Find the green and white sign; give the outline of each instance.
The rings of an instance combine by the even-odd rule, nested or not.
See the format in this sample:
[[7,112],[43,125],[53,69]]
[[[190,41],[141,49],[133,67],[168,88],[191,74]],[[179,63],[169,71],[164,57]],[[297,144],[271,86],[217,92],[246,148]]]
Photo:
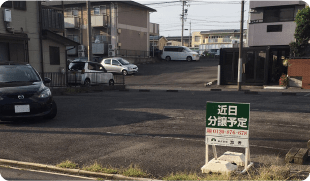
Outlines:
[[249,130],[250,110],[250,104],[244,103],[225,103],[211,102],[207,102],[206,109],[206,144],[213,145],[227,146],[236,147],[248,147]]

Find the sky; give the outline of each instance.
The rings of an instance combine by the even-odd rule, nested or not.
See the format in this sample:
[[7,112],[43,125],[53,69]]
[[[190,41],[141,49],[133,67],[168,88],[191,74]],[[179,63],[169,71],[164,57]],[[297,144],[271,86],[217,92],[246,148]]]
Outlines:
[[[188,9],[186,20],[184,24],[184,29],[189,29],[184,31],[184,36],[189,36],[189,31],[194,32],[222,29],[240,29],[241,13],[241,1],[217,0],[188,0],[184,9]],[[181,19],[182,9],[182,1],[178,0],[163,0],[159,1],[141,0],[137,0],[135,1],[157,10],[157,12],[151,13],[150,18],[150,22],[159,24],[160,28],[160,36],[181,36],[182,32],[182,23]],[[244,29],[247,29],[247,24],[249,8],[249,1],[247,0],[244,5]]]

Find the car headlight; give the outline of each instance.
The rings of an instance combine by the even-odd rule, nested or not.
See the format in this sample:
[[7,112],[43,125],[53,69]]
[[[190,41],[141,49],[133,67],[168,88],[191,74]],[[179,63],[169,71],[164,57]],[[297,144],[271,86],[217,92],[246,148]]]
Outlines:
[[46,98],[51,96],[51,92],[50,89],[46,89],[44,90],[40,93],[39,98]]
[[197,56],[195,55],[197,54],[193,54],[193,57]]

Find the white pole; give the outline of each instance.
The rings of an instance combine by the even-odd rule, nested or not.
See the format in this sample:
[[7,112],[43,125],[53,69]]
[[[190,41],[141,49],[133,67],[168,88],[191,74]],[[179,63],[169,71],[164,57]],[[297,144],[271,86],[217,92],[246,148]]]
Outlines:
[[220,85],[220,65],[218,65],[218,70],[217,81],[217,85]]

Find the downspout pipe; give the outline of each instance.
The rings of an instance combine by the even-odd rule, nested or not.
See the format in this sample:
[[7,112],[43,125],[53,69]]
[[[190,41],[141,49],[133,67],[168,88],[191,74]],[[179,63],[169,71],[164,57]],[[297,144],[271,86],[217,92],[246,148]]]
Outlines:
[[43,40],[42,35],[42,8],[41,1],[36,2],[38,3],[39,19],[39,35],[40,49],[41,69],[41,76],[43,79],[44,75],[44,66],[43,62],[44,64],[43,57],[43,47],[42,38]]

